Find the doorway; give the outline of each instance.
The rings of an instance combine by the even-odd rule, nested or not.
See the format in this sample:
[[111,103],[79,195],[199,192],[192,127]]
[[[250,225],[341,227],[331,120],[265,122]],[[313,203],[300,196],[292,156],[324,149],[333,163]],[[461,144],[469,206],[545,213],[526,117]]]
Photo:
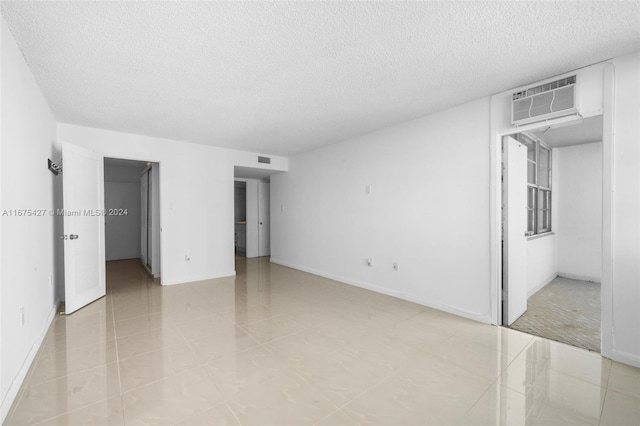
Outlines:
[[525,132],[504,136],[502,143],[503,176],[502,181],[502,281],[503,289],[502,324],[514,329],[597,352],[601,352],[601,296],[603,239],[603,116],[599,115],[556,127],[544,125]]
[[[106,262],[132,259],[140,265],[141,217],[140,174],[141,162],[114,158],[106,159],[107,170],[105,179],[105,158],[101,153],[63,141],[62,148],[65,176],[63,183],[64,260],[65,278],[65,313],[70,314],[98,299],[106,294]],[[144,267],[145,274],[153,281],[160,276],[161,264],[155,261],[156,254],[160,258],[160,241],[159,164],[155,163],[155,179],[152,184],[155,189],[152,193],[156,203],[151,201],[153,230],[154,276]],[[109,242],[105,241],[107,230]],[[105,255],[109,249],[109,258]],[[144,163],[144,167],[152,165]]]
[[149,274],[156,279],[160,276],[159,180],[159,164],[141,161],[105,158],[104,162],[105,208],[105,258],[107,262],[114,262],[128,260],[138,260]]
[[247,213],[246,208],[247,204],[246,199],[247,193],[246,188],[247,184],[243,181],[234,181],[234,229],[235,255],[241,257],[246,257],[246,239],[247,217]]
[[236,256],[242,258],[270,257],[271,246],[270,237],[270,227],[271,223],[270,216],[270,176],[264,176],[265,170],[236,167],[236,175],[234,179],[234,227],[235,243],[234,247]]

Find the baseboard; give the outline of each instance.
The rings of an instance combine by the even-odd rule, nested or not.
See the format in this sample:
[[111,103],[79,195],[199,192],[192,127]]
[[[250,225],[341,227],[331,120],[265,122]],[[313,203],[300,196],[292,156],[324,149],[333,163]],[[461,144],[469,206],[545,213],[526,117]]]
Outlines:
[[0,424],[4,423],[9,412],[33,362],[55,317],[60,302],[57,301],[49,313],[45,322],[45,326],[38,337],[36,341],[32,346],[29,352],[17,374],[10,386],[0,406]]
[[527,299],[531,297],[547,285],[557,277],[560,275],[558,274],[553,274],[553,275],[545,280],[534,288],[528,291],[527,294]]
[[577,280],[591,282],[597,283],[601,283],[601,278],[586,276],[573,274],[561,272],[559,272],[558,275],[559,277]]
[[629,365],[640,368],[640,356],[635,354],[627,353],[629,352],[620,351],[614,348],[611,352],[610,357],[612,360]]
[[489,313],[486,315],[480,315],[470,312],[464,311],[448,305],[413,295],[395,291],[365,282],[344,277],[332,274],[280,260],[272,257],[269,261],[276,264],[305,272],[343,283],[386,295],[418,304],[473,320],[491,325],[491,319]]
[[165,280],[162,280],[162,285],[178,285],[182,284],[208,280],[230,277],[235,277],[236,275],[235,269],[231,271],[229,271],[217,274],[202,276],[190,277],[185,282],[185,280],[177,282],[165,282]]

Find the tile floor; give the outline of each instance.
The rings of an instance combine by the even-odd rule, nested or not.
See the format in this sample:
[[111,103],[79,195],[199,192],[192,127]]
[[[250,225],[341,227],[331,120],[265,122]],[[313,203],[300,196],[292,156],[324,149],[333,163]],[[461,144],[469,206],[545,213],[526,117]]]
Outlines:
[[640,425],[640,370],[605,359],[597,354],[508,329],[481,324],[438,311],[273,264],[263,259],[238,259],[237,277],[162,287],[150,280],[135,261],[108,262],[108,295],[70,316],[57,316],[6,422],[11,425],[150,424],[208,425],[346,425],[369,424],[402,425],[567,424]]
[[601,339],[601,285],[597,283],[558,277],[552,281],[528,299],[527,311],[511,325],[513,329],[600,353]]

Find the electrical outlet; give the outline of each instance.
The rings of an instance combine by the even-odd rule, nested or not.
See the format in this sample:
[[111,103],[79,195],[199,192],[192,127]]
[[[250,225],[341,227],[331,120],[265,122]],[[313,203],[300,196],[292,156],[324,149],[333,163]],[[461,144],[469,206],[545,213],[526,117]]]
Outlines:
[[399,266],[398,262],[393,262],[393,270],[395,271],[399,271]]
[[373,258],[368,258],[367,261],[367,266],[372,267],[374,266],[374,262]]
[[368,195],[372,194],[372,186],[370,185],[366,185],[365,189],[365,193]]
[[187,254],[185,254],[185,261],[189,261],[191,260],[189,255]]

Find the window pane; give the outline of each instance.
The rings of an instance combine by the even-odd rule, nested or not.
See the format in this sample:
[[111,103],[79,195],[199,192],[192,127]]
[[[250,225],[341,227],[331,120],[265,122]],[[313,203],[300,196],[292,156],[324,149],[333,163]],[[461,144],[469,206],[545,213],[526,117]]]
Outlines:
[[536,226],[535,222],[536,214],[537,192],[538,192],[537,188],[529,187],[528,186],[527,209],[527,221],[528,219],[527,227],[527,231],[535,234],[536,230]]
[[528,210],[528,214],[527,231],[533,233],[535,233],[535,210]]
[[543,210],[538,210],[537,221],[538,219],[538,226],[537,233],[545,232],[546,230],[545,226],[544,228],[545,216],[545,211]]
[[536,184],[536,167],[535,163],[529,162],[528,163],[528,183],[532,184]]
[[540,190],[538,194],[538,209],[542,210],[543,209],[548,209],[547,198],[546,194],[550,191],[546,191]]
[[550,188],[550,171],[551,167],[550,160],[551,158],[550,151],[542,146],[539,146],[538,177],[537,175],[538,182],[537,180],[538,185],[548,188]]
[[551,191],[545,191],[545,209],[550,210],[551,208]]
[[530,209],[535,209],[536,191],[538,190],[535,188],[529,187],[528,190],[528,196],[527,207]]
[[550,187],[549,176],[549,170],[545,168],[541,167],[539,169],[538,180],[538,184],[543,187],[549,188]]
[[547,231],[551,231],[551,221],[550,210],[545,210],[545,228]]
[[535,143],[527,143],[526,146],[527,146],[528,160],[534,161],[536,160],[535,149]]
[[539,149],[539,153],[540,157],[538,162],[541,168],[550,168],[550,151],[542,146],[540,146]]
[[550,231],[550,220],[549,210],[543,210],[543,229],[546,231]]
[[551,213],[550,209],[551,205],[551,192],[547,190],[538,190],[538,198],[537,215],[538,225],[537,232],[547,232],[551,231],[550,221],[551,217]]

